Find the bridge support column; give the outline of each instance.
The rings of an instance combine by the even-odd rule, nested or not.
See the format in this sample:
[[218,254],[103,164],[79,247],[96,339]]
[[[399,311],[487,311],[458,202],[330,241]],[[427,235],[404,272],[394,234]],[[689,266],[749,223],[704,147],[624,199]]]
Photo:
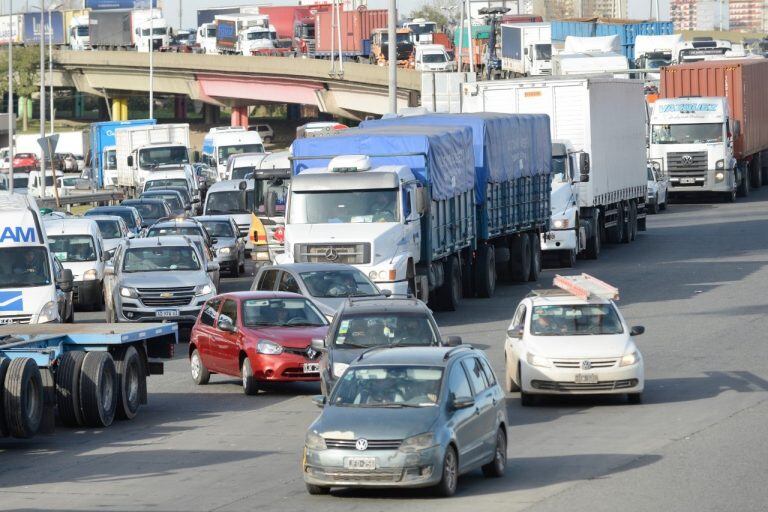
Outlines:
[[112,107],[112,117],[114,121],[124,121],[128,120],[128,98],[113,98]]
[[73,104],[74,102],[73,111],[73,115],[75,119],[81,119],[84,115],[84,97],[83,93],[75,91],[73,97]]
[[185,95],[175,95],[175,118],[180,121],[183,121],[187,119],[187,103]]
[[235,127],[237,126],[248,127],[248,106],[238,106],[236,107],[232,107],[231,120],[231,126]]

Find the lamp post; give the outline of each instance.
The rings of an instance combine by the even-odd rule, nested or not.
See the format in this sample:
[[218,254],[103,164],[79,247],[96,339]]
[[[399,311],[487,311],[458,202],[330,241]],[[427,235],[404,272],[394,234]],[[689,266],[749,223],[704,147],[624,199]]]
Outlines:
[[396,0],[389,0],[388,11],[388,63],[389,67],[388,80],[389,82],[388,87],[389,107],[390,113],[397,114],[397,70],[396,35],[397,9]]
[[13,13],[12,0],[9,0],[8,27],[9,25],[8,42],[8,123],[9,145],[9,190],[12,194],[14,190],[14,172],[13,168],[14,152],[14,120],[13,81],[13,47],[12,43],[13,19]]
[[149,51],[149,112],[148,119],[154,119],[154,108],[153,104],[154,92],[154,80],[153,57],[153,42],[154,20],[154,13],[150,8],[150,22]]
[[[45,11],[44,0],[40,0],[40,67],[39,71],[40,83],[40,139],[45,138],[45,123],[46,119],[45,110],[46,106],[45,71]],[[41,191],[41,196],[43,199],[46,195],[46,175],[45,171],[46,165],[46,158],[45,151],[41,151],[42,155],[40,161],[40,167],[43,184]]]

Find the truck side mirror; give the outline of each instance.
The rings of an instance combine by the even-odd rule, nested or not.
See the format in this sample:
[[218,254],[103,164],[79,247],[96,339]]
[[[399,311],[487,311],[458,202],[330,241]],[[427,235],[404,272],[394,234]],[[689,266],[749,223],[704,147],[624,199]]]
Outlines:
[[585,183],[589,181],[590,169],[590,158],[588,153],[579,153],[579,171],[580,175],[579,180],[580,182]]
[[60,278],[57,280],[57,284],[60,290],[65,293],[68,293],[73,290],[73,280],[74,282],[73,274],[71,269],[63,269]]
[[428,213],[429,211],[430,202],[427,187],[419,187],[417,189],[415,198],[416,200],[416,208],[417,212],[421,215]]
[[733,131],[732,129],[733,134],[733,138],[739,137],[740,133],[740,128],[741,128],[739,120],[734,120],[733,123]]
[[528,48],[524,48],[524,54],[527,55],[529,54],[529,50]]
[[193,153],[193,159],[194,163],[199,163],[200,161],[200,152],[196,150]]
[[270,191],[267,195],[265,207],[265,212],[268,217],[274,217],[276,214],[276,209],[277,195],[274,191]]
[[127,158],[127,166],[129,167],[133,167],[134,163],[134,159],[132,155],[129,155]]

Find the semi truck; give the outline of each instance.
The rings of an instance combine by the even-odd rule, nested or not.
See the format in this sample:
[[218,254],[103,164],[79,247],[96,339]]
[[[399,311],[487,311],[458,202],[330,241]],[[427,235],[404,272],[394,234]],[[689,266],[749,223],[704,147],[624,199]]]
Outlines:
[[89,33],[89,44],[92,49],[105,50],[138,49],[142,51],[148,51],[151,45],[154,50],[170,44],[170,30],[159,9],[143,9],[141,10],[95,10],[88,13]]
[[315,57],[328,58],[334,53],[345,58],[367,60],[371,54],[371,34],[375,29],[387,27],[387,9],[363,9],[348,11],[339,11],[339,26],[334,33],[334,12],[331,8],[327,10],[318,11],[315,18]]
[[523,23],[519,24],[501,24],[501,66],[503,77],[535,76],[550,75],[552,71],[552,56],[551,27],[549,23]]
[[[634,58],[634,67],[640,69],[658,69],[672,63],[674,56],[675,50],[683,40],[681,33],[673,35],[639,35],[635,37]],[[660,76],[657,72],[655,73],[651,72],[646,75],[648,79],[659,80]]]
[[181,166],[190,163],[189,154],[189,124],[164,124],[162,125],[142,125],[117,128],[115,133],[118,185],[131,191],[140,191],[146,179],[153,170],[159,167],[169,165]]
[[116,145],[115,133],[117,129],[138,126],[156,125],[156,121],[152,119],[141,119],[137,120],[100,122],[90,124],[89,141],[89,154],[88,161],[90,162],[91,178],[98,188],[114,187],[118,185]]
[[268,16],[257,14],[228,14],[226,15],[217,15],[215,19],[216,25],[216,35],[217,53],[221,54],[244,55],[244,45],[241,35],[246,31],[252,27],[258,27],[266,30],[268,36],[269,26],[269,20]]
[[290,40],[292,48],[296,51],[303,53],[313,53],[315,49],[315,17],[317,12],[330,9],[328,5],[314,5],[310,6],[258,6],[259,13],[269,16],[270,24],[275,27],[276,33],[279,40]]
[[649,149],[651,166],[670,177],[670,194],[689,193],[716,193],[729,201],[748,195],[751,188],[757,188],[768,182],[768,132],[764,129],[768,122],[768,106],[765,101],[764,87],[768,80],[768,61],[760,58],[722,61],[705,61],[662,68],[660,98],[652,106]]
[[647,193],[647,164],[645,142],[645,122],[646,116],[642,81],[605,78],[580,78],[551,77],[462,84],[462,110],[468,112],[546,113],[551,119],[552,155],[551,229],[541,235],[542,249],[565,266],[572,266],[578,254],[590,259],[598,259],[603,240],[618,243],[627,243],[635,239],[638,230],[645,230],[645,201]]

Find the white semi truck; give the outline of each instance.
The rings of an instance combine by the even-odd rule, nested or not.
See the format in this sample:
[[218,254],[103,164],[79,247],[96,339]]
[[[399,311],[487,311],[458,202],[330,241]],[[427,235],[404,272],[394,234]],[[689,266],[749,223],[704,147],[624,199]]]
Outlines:
[[603,240],[618,243],[626,243],[634,239],[638,230],[645,230],[645,202],[647,191],[647,178],[645,138],[645,111],[642,81],[605,78],[554,78],[526,79],[463,84],[462,111],[468,112],[543,113],[549,115],[553,145],[552,156],[551,229],[542,235],[541,246],[543,251],[556,254],[562,265],[571,266],[578,254],[590,259],[598,258]]
[[115,132],[118,186],[131,190],[140,190],[144,182],[152,171],[160,166],[189,164],[189,124],[165,124],[163,125],[151,125],[135,126],[117,129]]

